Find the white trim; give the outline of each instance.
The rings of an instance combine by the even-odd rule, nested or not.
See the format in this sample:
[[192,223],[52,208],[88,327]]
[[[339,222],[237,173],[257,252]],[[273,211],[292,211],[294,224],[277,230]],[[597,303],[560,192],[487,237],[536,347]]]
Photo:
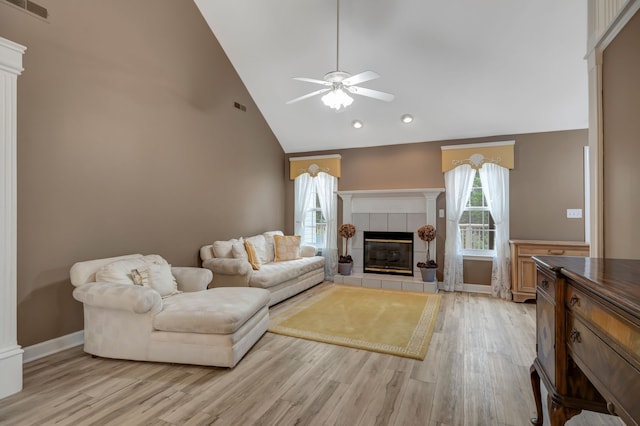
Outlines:
[[410,195],[421,196],[433,195],[434,192],[436,198],[440,193],[446,190],[443,188],[416,188],[414,189],[402,189],[380,190],[362,190],[340,191],[336,193],[341,197],[344,195],[358,196],[362,197],[373,196],[385,196],[389,197]]
[[83,345],[84,341],[84,331],[82,330],[76,332],[33,345],[24,348],[24,355],[23,362],[27,363],[77,346]]
[[586,57],[588,57],[593,50],[604,50],[615,38],[631,19],[638,10],[640,10],[640,0],[629,0],[625,6],[620,11],[613,21],[609,25],[607,28],[600,36],[593,46],[589,48]]
[[591,220],[590,211],[591,204],[590,195],[590,169],[589,150],[589,146],[585,146],[583,149],[583,169],[584,173],[583,178],[584,204],[584,233],[585,231],[584,240],[586,243],[590,243],[590,234],[591,228],[590,224]]
[[491,291],[491,285],[471,284],[464,283],[462,291],[469,292],[469,293],[488,294],[492,294]]
[[491,142],[483,143],[463,144],[457,145],[453,145],[441,146],[441,151],[449,150],[462,149],[466,149],[486,147],[507,146],[511,146],[515,144],[514,140],[510,141]]
[[480,261],[493,261],[494,254],[467,254],[463,252],[463,260]]
[[0,249],[0,379],[0,398],[22,391],[22,361],[23,351],[17,343],[17,178],[17,77],[22,71],[22,55],[27,48],[0,37],[0,123],[4,123],[0,130],[0,198]]
[[[475,284],[471,284],[463,283],[462,286],[456,287],[455,292],[463,292],[481,294],[492,294],[490,285]],[[439,290],[444,290],[444,282],[440,281],[438,285]]]
[[290,162],[295,161],[303,161],[312,160],[327,159],[336,158],[341,159],[341,155],[339,154],[331,154],[327,155],[310,156],[300,157],[290,157],[289,160]]

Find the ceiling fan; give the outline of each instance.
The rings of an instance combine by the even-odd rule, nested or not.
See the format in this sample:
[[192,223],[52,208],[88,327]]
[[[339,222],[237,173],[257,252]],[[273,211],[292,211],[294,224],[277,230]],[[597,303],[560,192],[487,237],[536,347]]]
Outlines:
[[337,111],[350,105],[354,101],[346,92],[389,102],[394,99],[394,95],[384,92],[357,86],[355,85],[379,78],[378,74],[372,71],[365,71],[356,75],[352,75],[345,71],[340,71],[339,64],[339,20],[340,0],[337,0],[336,63],[336,70],[329,72],[324,75],[323,80],[301,77],[294,77],[293,80],[308,82],[325,86],[324,88],[318,90],[288,101],[286,104],[290,104],[318,95],[325,93],[321,99],[325,105]]

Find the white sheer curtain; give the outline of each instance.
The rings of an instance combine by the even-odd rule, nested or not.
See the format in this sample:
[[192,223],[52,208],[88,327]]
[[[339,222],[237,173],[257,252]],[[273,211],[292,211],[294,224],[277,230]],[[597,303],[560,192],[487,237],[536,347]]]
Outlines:
[[327,224],[326,232],[324,238],[323,256],[325,257],[325,278],[330,281],[337,272],[338,249],[337,248],[337,198],[335,193],[337,189],[337,178],[321,171],[315,179],[319,202],[322,213],[326,220]]
[[295,178],[294,183],[295,206],[294,215],[295,225],[294,234],[297,235],[304,236],[304,214],[307,209],[311,207],[312,199],[310,196],[313,182],[312,178],[308,173],[304,173]]
[[463,261],[461,237],[459,227],[459,221],[469,198],[475,176],[475,171],[469,164],[464,164],[444,173],[445,180],[447,219],[445,249],[444,272],[444,288],[448,291],[453,291],[463,283]]
[[486,201],[491,214],[495,223],[495,250],[493,261],[491,283],[491,289],[494,296],[506,299],[511,299],[509,256],[510,251],[509,244],[509,170],[503,167],[493,163],[484,163],[479,172]]

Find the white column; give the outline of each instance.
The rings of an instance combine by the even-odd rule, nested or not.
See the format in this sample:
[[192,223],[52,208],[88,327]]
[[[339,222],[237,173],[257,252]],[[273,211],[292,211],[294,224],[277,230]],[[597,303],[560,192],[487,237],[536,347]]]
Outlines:
[[4,124],[0,128],[0,148],[1,152],[0,167],[0,399],[22,390],[22,357],[23,351],[17,343],[17,289],[16,236],[17,232],[16,221],[16,154],[17,140],[16,133],[17,119],[17,77],[22,71],[22,56],[27,48],[0,37],[0,122]]

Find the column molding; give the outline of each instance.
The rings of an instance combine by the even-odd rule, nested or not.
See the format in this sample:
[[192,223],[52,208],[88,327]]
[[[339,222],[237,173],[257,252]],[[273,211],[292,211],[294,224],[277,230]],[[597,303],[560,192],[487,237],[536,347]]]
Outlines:
[[0,248],[0,378],[0,399],[22,390],[22,364],[23,350],[17,343],[17,225],[16,184],[17,118],[17,77],[22,71],[22,56],[27,48],[0,37],[0,119],[3,123],[3,127],[0,131],[0,150],[2,151],[0,163]]
[[603,130],[603,111],[602,98],[603,88],[602,79],[603,53],[606,48],[640,8],[640,0],[589,0],[588,9],[588,41],[587,52],[589,104],[589,183],[591,194],[589,202],[590,257],[604,257],[604,227],[603,214],[604,206],[603,187],[604,177],[603,154],[604,145]]

